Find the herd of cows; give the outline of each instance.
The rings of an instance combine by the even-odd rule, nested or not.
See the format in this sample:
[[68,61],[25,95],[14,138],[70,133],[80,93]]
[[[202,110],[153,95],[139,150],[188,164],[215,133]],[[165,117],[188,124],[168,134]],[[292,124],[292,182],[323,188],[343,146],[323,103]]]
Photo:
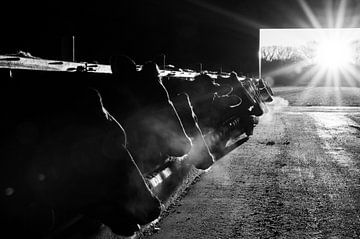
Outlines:
[[46,71],[0,68],[2,91],[0,103],[2,112],[1,121],[0,165],[1,205],[1,232],[14,238],[33,238],[55,237],[61,234],[74,218],[85,218],[97,225],[105,224],[116,234],[129,236],[138,230],[138,225],[144,225],[160,217],[161,203],[150,190],[144,176],[152,173],[173,158],[183,158],[199,169],[208,169],[225,149],[227,140],[244,134],[251,136],[259,118],[266,110],[265,102],[272,102],[272,91],[264,80],[237,76],[234,71],[230,74],[198,73],[189,72],[180,77],[170,70],[160,70],[154,62],[147,62],[139,68],[132,59],[125,56],[111,57],[111,74],[80,72]]

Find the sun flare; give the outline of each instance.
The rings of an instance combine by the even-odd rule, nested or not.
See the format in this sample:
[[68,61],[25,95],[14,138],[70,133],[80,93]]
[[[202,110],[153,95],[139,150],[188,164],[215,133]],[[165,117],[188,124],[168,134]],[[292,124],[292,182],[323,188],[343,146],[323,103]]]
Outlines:
[[348,42],[338,39],[333,38],[331,39],[327,39],[319,43],[319,44],[316,50],[315,62],[321,67],[325,68],[329,70],[335,70],[347,67],[352,61],[352,51],[351,46]]

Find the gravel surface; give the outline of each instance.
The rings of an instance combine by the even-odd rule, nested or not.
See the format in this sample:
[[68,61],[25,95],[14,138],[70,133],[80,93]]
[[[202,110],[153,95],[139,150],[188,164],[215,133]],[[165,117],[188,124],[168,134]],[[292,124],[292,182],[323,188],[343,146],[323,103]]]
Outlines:
[[204,173],[196,184],[192,185],[186,195],[173,206],[168,215],[160,220],[158,231],[143,238],[338,238],[360,238],[360,156],[360,129],[359,125],[360,113],[343,111],[339,108],[335,111],[319,108],[314,111],[307,111],[307,107],[292,111],[290,106],[284,111],[277,109],[261,119],[253,135],[248,141],[219,160],[208,172]]

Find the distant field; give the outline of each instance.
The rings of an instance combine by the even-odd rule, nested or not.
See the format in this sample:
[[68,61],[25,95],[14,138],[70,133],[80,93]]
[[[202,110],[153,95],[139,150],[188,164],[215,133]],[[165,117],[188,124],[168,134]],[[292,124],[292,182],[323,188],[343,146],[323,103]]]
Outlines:
[[360,88],[352,87],[310,87],[272,87],[275,96],[280,97],[288,101],[290,106],[360,106]]

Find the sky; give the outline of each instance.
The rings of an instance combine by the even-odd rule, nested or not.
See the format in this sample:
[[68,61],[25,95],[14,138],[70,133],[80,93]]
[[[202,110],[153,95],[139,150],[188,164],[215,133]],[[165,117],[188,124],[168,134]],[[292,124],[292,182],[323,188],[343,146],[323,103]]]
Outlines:
[[347,41],[351,41],[360,40],[360,28],[327,29],[314,29],[305,28],[301,29],[260,29],[260,46],[264,47],[269,46],[292,46],[292,47],[304,45],[308,42],[316,41],[318,42],[328,38],[334,37],[346,39]]

